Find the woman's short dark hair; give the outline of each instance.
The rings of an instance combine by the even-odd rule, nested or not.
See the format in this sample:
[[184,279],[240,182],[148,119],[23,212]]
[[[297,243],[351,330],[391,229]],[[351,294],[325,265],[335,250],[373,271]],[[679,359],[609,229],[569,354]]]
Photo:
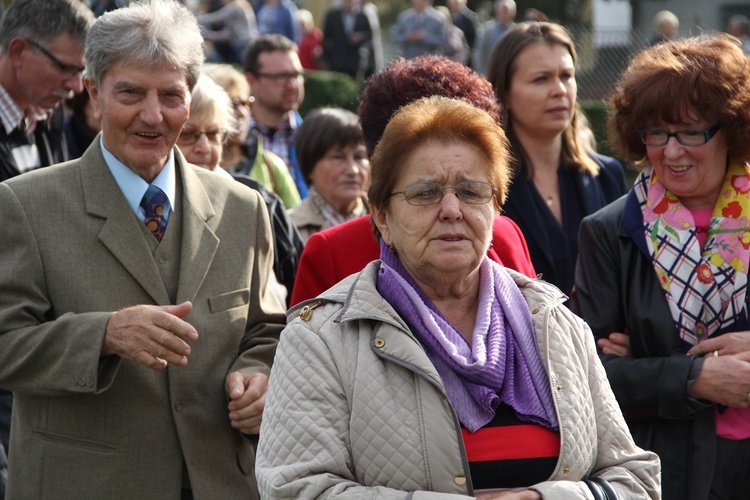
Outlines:
[[295,149],[301,171],[307,184],[311,184],[311,175],[317,163],[334,147],[342,147],[362,144],[364,141],[357,115],[345,109],[332,107],[325,107],[314,110],[307,115],[297,131],[295,138]]
[[[461,100],[437,96],[433,96],[417,100],[400,109],[390,121],[371,159],[371,184],[368,192],[370,204],[381,211],[388,211],[391,196],[401,175],[404,166],[416,149],[427,142],[434,141],[444,144],[463,144],[475,147],[486,160],[486,170],[489,181],[496,190],[494,201],[497,214],[505,200],[510,179],[508,164],[508,144],[503,131],[494,118],[485,111]],[[375,236],[380,237],[379,231],[373,222]]]
[[369,79],[360,96],[359,114],[368,154],[372,155],[392,115],[400,108],[415,100],[428,96],[437,95],[460,99],[486,111],[497,123],[500,113],[500,106],[495,98],[491,84],[482,76],[461,63],[442,56],[424,55],[411,59],[398,58]]
[[612,113],[608,121],[609,144],[622,158],[641,163],[647,159],[646,147],[639,139],[638,130],[672,124],[687,124],[699,119],[708,121],[709,125],[720,124],[726,135],[729,154],[734,160],[744,163],[750,161],[750,62],[744,54],[738,39],[726,34],[710,34],[670,41],[650,47],[636,55],[622,76],[611,99]]
[[[527,47],[538,44],[556,45],[564,47],[569,53],[574,64],[578,61],[574,43],[564,27],[554,23],[534,21],[519,23],[504,33],[494,46],[487,65],[487,77],[494,87],[497,98],[501,103],[507,99],[512,79],[517,67],[516,61],[519,54]],[[577,102],[571,123],[563,134],[562,143],[561,161],[564,168],[574,171],[586,171],[597,174],[600,167],[589,155],[581,141],[578,133],[583,112]],[[533,175],[533,166],[529,164],[526,153],[514,133],[512,121],[506,107],[503,112],[501,122],[511,144],[513,152],[513,169],[530,179]]]

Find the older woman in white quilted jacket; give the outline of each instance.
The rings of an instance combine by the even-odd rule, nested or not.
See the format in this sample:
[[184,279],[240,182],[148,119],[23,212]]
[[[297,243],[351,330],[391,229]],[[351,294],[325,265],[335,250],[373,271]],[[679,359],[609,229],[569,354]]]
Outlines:
[[381,258],[317,298],[293,309],[279,345],[271,376],[255,469],[262,498],[270,498],[497,499],[627,499],[660,498],[659,457],[635,446],[611,391],[586,324],[563,306],[566,297],[556,288],[539,280],[532,280],[490,261],[486,256],[491,239],[492,221],[504,200],[508,181],[507,146],[503,131],[485,112],[460,101],[434,96],[407,105],[392,118],[372,158],[372,183],[369,193],[375,232],[381,243]]

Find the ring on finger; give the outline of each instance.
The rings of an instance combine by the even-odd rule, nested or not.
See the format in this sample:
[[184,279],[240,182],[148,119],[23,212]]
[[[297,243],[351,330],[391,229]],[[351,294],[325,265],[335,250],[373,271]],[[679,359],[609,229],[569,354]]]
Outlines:
[[720,354],[719,355],[719,350],[714,350],[712,354],[714,357],[718,357]]

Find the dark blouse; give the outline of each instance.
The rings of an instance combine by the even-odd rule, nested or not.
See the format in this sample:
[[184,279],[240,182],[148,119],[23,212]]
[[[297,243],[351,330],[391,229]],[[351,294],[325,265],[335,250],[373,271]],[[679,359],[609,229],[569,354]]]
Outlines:
[[600,173],[596,176],[583,172],[568,172],[560,166],[557,172],[559,181],[562,212],[562,225],[557,221],[548,206],[531,181],[519,176],[513,180],[503,212],[518,225],[526,238],[532,262],[536,270],[544,280],[553,284],[569,295],[573,289],[575,268],[578,252],[578,232],[583,218],[597,211],[626,193],[628,189],[623,168],[617,160],[605,156],[592,154],[592,158],[600,165]]

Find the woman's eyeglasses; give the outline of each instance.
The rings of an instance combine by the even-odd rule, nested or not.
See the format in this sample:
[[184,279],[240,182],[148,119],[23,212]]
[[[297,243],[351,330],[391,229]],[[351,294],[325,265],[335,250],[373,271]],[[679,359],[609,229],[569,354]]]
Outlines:
[[202,135],[205,135],[209,143],[216,145],[222,144],[226,139],[227,135],[226,131],[215,129],[217,130],[190,130],[184,129],[178,137],[177,142],[179,145],[190,146],[197,143]]
[[638,130],[639,137],[643,144],[650,146],[662,146],[666,144],[671,137],[675,137],[679,143],[685,146],[699,146],[707,143],[717,132],[722,127],[719,123],[707,129],[693,130],[682,130],[671,132],[664,130]]
[[403,194],[408,204],[416,206],[427,206],[439,203],[443,198],[447,189],[453,189],[456,196],[459,200],[465,203],[478,205],[488,203],[493,197],[495,190],[491,184],[477,181],[463,181],[454,186],[444,186],[436,182],[426,182],[413,184],[406,187],[402,190],[391,193],[391,197],[398,194]]

